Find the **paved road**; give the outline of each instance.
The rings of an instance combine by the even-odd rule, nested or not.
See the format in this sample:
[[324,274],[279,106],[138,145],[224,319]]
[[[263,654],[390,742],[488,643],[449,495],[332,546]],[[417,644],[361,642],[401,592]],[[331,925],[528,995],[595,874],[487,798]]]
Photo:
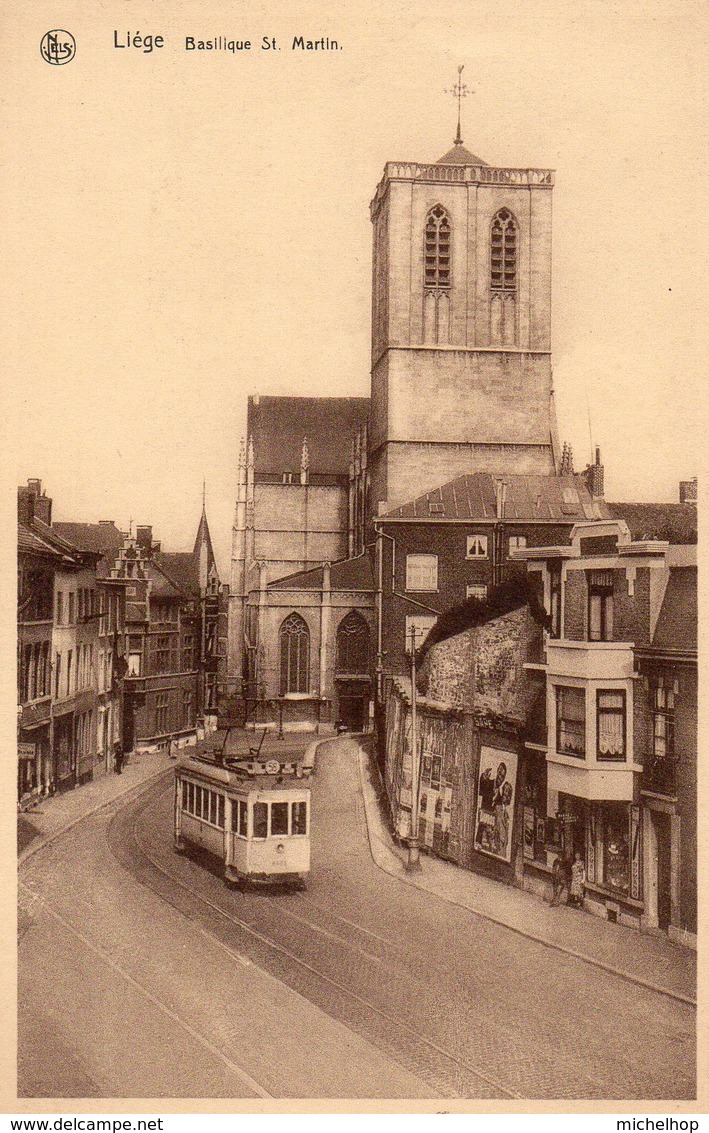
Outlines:
[[55,1087],[103,1096],[291,1096],[531,1098],[692,1098],[694,1011],[537,944],[456,906],[404,885],[379,870],[369,856],[353,741],[344,740],[322,746],[314,788],[315,823],[312,880],[306,893],[232,892],[215,873],[171,851],[171,794],[165,781],[119,812],[96,816],[27,863],[21,893],[27,935],[21,949],[22,1021],[21,1093],[50,1097]]

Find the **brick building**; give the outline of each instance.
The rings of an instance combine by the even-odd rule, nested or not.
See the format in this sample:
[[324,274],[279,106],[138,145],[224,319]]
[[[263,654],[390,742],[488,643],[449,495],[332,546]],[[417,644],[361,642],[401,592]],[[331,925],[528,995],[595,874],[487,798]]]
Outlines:
[[690,942],[696,930],[696,509],[691,505],[607,505],[616,518],[577,524],[567,546],[519,550],[544,595],[553,620],[542,661],[527,665],[531,680],[538,680],[543,702],[535,736],[526,742],[527,823],[536,832],[526,848],[529,887],[544,889],[551,852],[580,853],[585,863],[587,880],[586,907],[596,914],[631,925],[665,930]]
[[227,599],[220,584],[204,509],[192,552],[164,552],[152,537],[152,526],[138,526],[134,537],[126,537],[111,572],[111,579],[124,582],[126,597],[125,629],[127,638],[124,713],[124,740],[127,750],[154,750],[193,743],[202,729],[216,727],[216,696],[220,658],[225,660],[224,617]]
[[441,613],[471,597],[485,599],[489,591],[523,567],[512,557],[518,548],[566,543],[574,523],[606,514],[604,501],[590,494],[584,475],[539,476],[480,472],[458,478],[372,521],[377,535],[376,551],[381,588],[379,600],[381,651],[378,661],[379,671],[405,675],[409,664],[407,657],[412,627],[416,630],[418,647]]

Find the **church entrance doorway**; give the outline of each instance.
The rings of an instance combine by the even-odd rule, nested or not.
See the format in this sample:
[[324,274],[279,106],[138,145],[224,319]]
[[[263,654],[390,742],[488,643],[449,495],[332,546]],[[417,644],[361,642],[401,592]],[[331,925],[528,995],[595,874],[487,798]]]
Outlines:
[[337,721],[346,727],[347,731],[354,732],[361,732],[365,730],[368,717],[368,709],[370,693],[370,686],[368,678],[361,680],[336,680],[337,712]]

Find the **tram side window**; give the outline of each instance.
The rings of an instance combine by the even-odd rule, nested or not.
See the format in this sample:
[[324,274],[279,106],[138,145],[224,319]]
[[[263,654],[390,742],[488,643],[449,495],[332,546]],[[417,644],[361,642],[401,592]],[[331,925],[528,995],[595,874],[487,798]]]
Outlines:
[[225,800],[223,795],[218,795],[217,821],[217,825],[223,829],[225,825]]
[[253,806],[253,838],[266,839],[268,831],[268,804],[256,802]]
[[183,780],[182,783],[182,809],[184,810],[188,809],[189,787],[188,782]]
[[190,782],[188,785],[188,802],[187,806],[188,810],[191,814],[195,814],[195,788],[194,784]]
[[234,800],[232,804],[232,831],[242,837],[247,837],[247,804],[245,800]]
[[271,835],[288,835],[288,802],[275,802],[271,804]]
[[216,793],[209,791],[209,820],[211,824],[216,825],[217,823],[217,797]]
[[307,806],[305,801],[291,803],[292,810],[291,815],[291,833],[294,835],[305,835],[307,832]]

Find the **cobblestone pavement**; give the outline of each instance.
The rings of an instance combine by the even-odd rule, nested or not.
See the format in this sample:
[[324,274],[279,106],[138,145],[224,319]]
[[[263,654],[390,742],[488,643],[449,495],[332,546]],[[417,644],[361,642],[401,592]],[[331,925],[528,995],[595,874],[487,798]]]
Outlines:
[[588,913],[565,906],[554,908],[540,897],[514,887],[505,885],[426,854],[421,854],[421,871],[413,874],[405,872],[406,851],[394,845],[383,819],[379,775],[364,746],[360,745],[359,762],[370,849],[378,866],[399,880],[469,909],[551,947],[585,959],[614,974],[696,1005],[697,955],[695,951],[671,941],[663,934],[648,934],[602,920]]
[[[316,1096],[419,1096],[495,1098],[691,1098],[694,1093],[694,1011],[689,1007],[539,944],[449,901],[407,885],[380,870],[370,856],[355,742],[347,740],[321,746],[314,786],[313,873],[308,891],[296,894],[232,893],[204,865],[171,853],[170,787],[158,783],[108,825],[109,812],[100,814],[34,856],[22,870],[26,962],[20,966],[29,1005],[25,1017],[28,1050],[38,1012],[51,1019],[50,1033],[103,1097],[117,1084],[151,1084],[144,1063],[131,1074],[121,1061],[114,1072],[111,1054],[126,1037],[118,1010],[85,1015],[88,988],[72,1018],[62,1012],[91,965],[69,965],[64,991],[64,947],[52,958],[48,924],[54,916],[57,936],[78,931],[118,981],[121,972],[148,989],[163,1015],[148,1028],[148,1038],[158,1051],[164,1046],[165,1009],[209,1037],[217,1053],[196,1041],[194,1062],[184,1055],[182,1090],[163,1072],[159,1096],[251,1096],[260,1088],[275,1096],[307,1096],[317,1080]],[[253,1016],[269,976],[265,1024],[254,1037]],[[25,1058],[25,1088],[39,1077],[37,1059]],[[184,1028],[178,1028],[177,1048],[183,1050]],[[115,854],[133,874],[119,869]]]

